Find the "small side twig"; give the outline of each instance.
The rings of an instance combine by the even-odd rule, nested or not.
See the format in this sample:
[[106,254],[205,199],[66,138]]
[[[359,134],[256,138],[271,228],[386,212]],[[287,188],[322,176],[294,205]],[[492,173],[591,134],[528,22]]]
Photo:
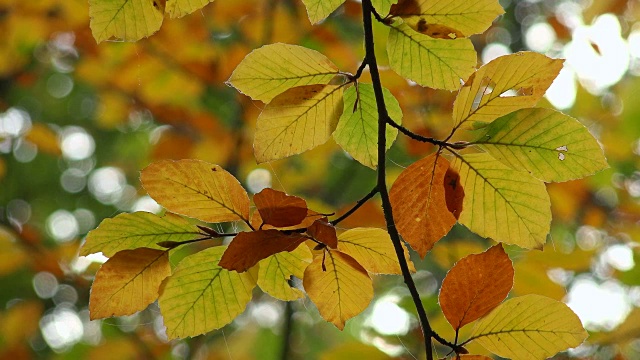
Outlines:
[[374,196],[379,192],[377,184],[370,192],[361,199],[357,201],[357,203],[349,210],[338,218],[334,220],[333,219],[330,223],[335,226],[336,225],[347,218],[351,215],[356,211],[370,199]]

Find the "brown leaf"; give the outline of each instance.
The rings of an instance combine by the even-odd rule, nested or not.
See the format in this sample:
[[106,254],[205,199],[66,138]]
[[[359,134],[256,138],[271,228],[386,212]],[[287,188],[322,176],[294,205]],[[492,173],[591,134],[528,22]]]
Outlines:
[[443,313],[450,324],[457,330],[485,315],[504,300],[513,286],[514,272],[512,262],[502,247],[501,243],[480,254],[472,254],[458,261],[448,273],[443,282],[439,296],[439,300]]
[[298,233],[286,234],[282,231],[270,229],[271,230],[261,230],[250,232],[240,232],[231,242],[221,258],[219,265],[228,270],[234,270],[238,272],[243,272],[252,267],[260,261],[276,253],[287,251],[291,252],[307,239],[307,238]]
[[326,217],[317,220],[307,229],[307,233],[315,239],[321,242],[331,248],[336,250],[338,242],[336,230],[334,226],[329,223]]
[[259,213],[264,223],[272,225],[276,227],[285,227],[297,225],[303,221],[307,215],[307,205],[305,200],[299,197],[287,195],[286,193],[269,188],[265,188],[260,192],[254,195],[253,199]]
[[453,214],[456,219],[458,219],[462,211],[463,207],[464,194],[464,190],[460,182],[460,178],[458,172],[451,167],[447,169],[444,179],[445,194],[446,204],[449,211]]
[[439,154],[435,153],[412,164],[403,171],[394,183],[390,191],[390,198],[394,212],[393,213],[398,231],[411,246],[423,258],[436,242],[446,235],[456,222],[456,218],[459,212],[455,216],[449,209],[447,198],[447,191],[454,209],[456,196],[460,196],[462,188],[458,183],[454,188],[450,185],[445,186],[445,176],[449,167],[449,161]]
[[305,217],[300,223],[293,226],[289,226],[280,228],[264,223],[260,214],[258,211],[253,212],[252,216],[250,221],[252,226],[257,229],[261,227],[261,225],[263,230],[270,229],[291,230],[308,228],[317,220],[326,216],[316,212],[312,210],[308,209]]

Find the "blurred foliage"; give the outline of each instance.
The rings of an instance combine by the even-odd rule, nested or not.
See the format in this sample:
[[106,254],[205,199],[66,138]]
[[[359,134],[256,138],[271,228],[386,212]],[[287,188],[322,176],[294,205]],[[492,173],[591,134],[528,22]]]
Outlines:
[[[83,237],[106,217],[135,210],[159,211],[138,184],[139,170],[154,160],[192,158],[213,162],[232,172],[253,193],[268,185],[307,198],[314,209],[338,213],[368,192],[375,183],[375,172],[350,159],[332,142],[301,155],[257,166],[252,151],[253,128],[262,106],[223,84],[244,56],[262,44],[276,42],[294,43],[319,50],[340,67],[355,72],[363,56],[360,4],[349,1],[320,26],[311,26],[302,3],[296,0],[255,0],[215,1],[199,12],[180,19],[166,19],[158,34],[135,43],[105,42],[98,46],[90,33],[87,0],[0,1],[0,299],[0,358],[146,358],[279,359],[282,348],[288,346],[296,359],[387,358],[377,348],[404,359],[420,353],[421,336],[411,300],[399,277],[386,276],[376,280],[374,304],[341,332],[324,322],[307,300],[285,305],[261,293],[240,318],[223,330],[194,338],[167,343],[156,305],[130,317],[89,322],[87,305],[92,277],[103,260],[76,256]],[[530,49],[569,59],[562,94],[576,99],[559,107],[581,120],[602,143],[612,169],[583,180],[547,185],[552,199],[553,222],[551,238],[544,251],[523,253],[517,248],[508,249],[517,271],[513,295],[537,293],[569,302],[593,335],[580,349],[558,357],[640,358],[640,324],[637,320],[640,303],[640,103],[640,0],[585,1],[579,0],[501,0],[506,12],[485,35],[471,37],[484,62],[502,52]],[[434,329],[447,338],[454,338],[436,303],[438,286],[453,263],[467,254],[481,252],[491,244],[458,226],[422,261],[415,257],[417,282]],[[410,85],[392,71],[382,71],[382,82],[398,99],[404,114],[403,124],[418,133],[444,139],[449,128],[454,94]],[[389,153],[391,181],[409,164],[433,150],[430,146],[400,137]],[[380,209],[370,202],[340,226],[384,226]],[[581,70],[569,48],[585,45],[593,58],[589,69]],[[406,326],[379,325],[385,314],[395,320],[407,318]],[[376,24],[377,44],[385,44],[387,29]],[[382,67],[388,64],[383,46],[379,46],[378,59]]]

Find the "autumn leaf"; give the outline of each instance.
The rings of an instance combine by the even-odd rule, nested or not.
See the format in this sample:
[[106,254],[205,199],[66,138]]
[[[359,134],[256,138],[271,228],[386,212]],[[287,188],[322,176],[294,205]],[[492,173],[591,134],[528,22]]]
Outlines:
[[538,295],[526,295],[508,300],[477,322],[469,341],[476,341],[488,350],[502,357],[522,359],[544,359],[564,350],[578,346],[586,339],[587,334],[575,313],[564,303]]
[[462,259],[451,268],[443,281],[439,296],[439,302],[446,319],[456,331],[465,325],[478,319],[486,314],[502,302],[507,296],[513,285],[514,279],[514,269],[512,263],[501,244],[492,247],[483,253],[470,255]]
[[465,38],[446,40],[433,38],[416,32],[407,25],[400,22],[400,24],[391,26],[387,46],[387,51],[391,68],[400,75],[421,85],[437,89],[456,90],[460,88],[462,80],[467,79],[473,72],[477,63],[475,50],[470,40]]
[[[279,230],[297,230],[304,229],[309,227],[317,220],[326,217],[326,215],[322,214],[308,208],[305,218],[299,223],[293,226],[282,227],[276,228]],[[260,228],[264,230],[269,229],[273,229],[277,227],[264,223],[258,211],[254,211],[251,217],[251,223],[254,228]]]
[[[338,238],[338,249],[342,252],[352,257],[370,273],[379,274],[402,274],[400,266],[390,236],[386,230],[375,228],[354,228],[341,233]],[[415,268],[409,257],[408,251],[404,247],[404,255],[409,267],[410,271],[415,272]]]
[[524,169],[541,180],[559,182],[582,178],[607,168],[608,165],[601,148],[597,141],[590,133],[588,129],[574,118],[550,109],[539,108],[518,110],[502,117],[488,124],[475,143],[479,144],[495,158],[515,169]]
[[[166,0],[166,7],[165,11],[172,18],[180,18],[202,8],[214,0]],[[150,0],[156,2],[154,1],[160,2],[165,0]]]
[[219,246],[209,248],[187,257],[179,263],[174,272],[163,284],[159,301],[160,310],[163,317],[169,339],[192,337],[220,328],[229,323],[244,310],[252,296],[252,291],[257,283],[250,273],[240,273],[228,271],[217,265],[227,246]]
[[243,272],[256,265],[259,261],[279,252],[295,250],[298,246],[308,239],[304,236],[298,233],[287,234],[281,231],[272,229],[268,230],[260,230],[248,232],[240,232],[231,242],[221,259],[219,264],[222,268],[239,272]]
[[89,302],[89,311],[91,320],[117,316],[130,315],[144,309],[158,298],[160,285],[165,278],[171,275],[171,268],[167,251],[145,248],[139,248],[134,250],[124,250],[117,253],[101,266],[95,277],[92,287]]
[[474,154],[458,155],[450,165],[459,172],[461,184],[465,193],[462,212],[458,221],[482,237],[488,237],[500,242],[517,245],[524,248],[537,248],[544,244],[550,229],[551,215],[550,200],[543,182],[524,172],[513,170],[484,152]]
[[334,226],[328,222],[327,217],[316,220],[310,227],[307,228],[307,233],[311,236],[316,240],[324,244],[333,249],[337,248],[338,244],[338,240],[336,230]]
[[253,51],[244,58],[233,72],[227,83],[233,86],[241,92],[256,100],[260,100],[267,103],[280,94],[294,87],[316,84],[327,84],[340,70],[325,56],[318,52],[301,46],[278,43],[274,44],[266,45]]
[[105,256],[110,257],[123,250],[129,250],[139,248],[146,248],[163,249],[158,243],[166,241],[173,241],[178,242],[190,240],[200,237],[200,233],[195,225],[191,224],[182,217],[169,213],[162,217],[146,212],[137,212],[133,213],[123,213],[111,218],[104,219],[97,228],[89,232],[85,242],[80,249],[80,255],[84,256],[95,253],[102,252]]
[[311,252],[307,246],[299,246],[291,252],[282,252],[274,254],[259,262],[259,268],[257,285],[265,292],[277,299],[288,301],[304,298],[305,294],[300,290],[289,285],[289,281],[292,276],[302,279],[306,268],[312,260],[312,256]]
[[324,251],[325,256],[321,255],[316,256],[313,261],[306,269],[304,273],[303,285],[307,294],[317,307],[322,317],[335,325],[338,329],[343,330],[346,321],[362,312],[369,304],[373,297],[373,287],[371,279],[365,269],[355,260],[350,256],[337,251]]
[[219,166],[202,161],[189,159],[176,161],[170,160],[164,160],[153,163],[141,171],[141,183],[152,198],[170,211],[208,222],[222,222],[240,220],[249,221],[249,199],[246,192],[235,177]]
[[[389,194],[397,229],[404,239],[423,258],[436,242],[446,235],[457,221],[456,217],[447,206],[444,179],[449,167],[449,161],[438,153],[434,153],[421,160],[415,162],[403,171],[393,184]],[[453,209],[459,214],[461,209]]]
[[159,30],[162,24],[164,15],[164,10],[160,5],[160,0],[89,0],[90,27],[92,31],[93,36],[98,43],[114,38],[126,41],[136,41],[149,36]]
[[343,110],[342,85],[309,85],[290,89],[279,95],[268,104],[257,119],[254,146],[255,157],[258,163],[280,159],[309,150],[324,143],[329,139],[336,127],[339,118]]
[[377,12],[379,14],[383,17],[388,14],[389,14],[391,7],[399,1],[397,0],[371,0],[371,2],[374,8]]
[[520,109],[534,106],[542,97],[563,66],[563,60],[552,59],[541,54],[530,52],[519,52],[519,53],[498,57],[480,68],[468,79],[460,90],[454,103],[453,116],[454,124],[456,128],[464,124],[468,126],[475,122],[489,122],[499,117]]
[[[344,110],[333,135],[336,142],[357,161],[368,167],[375,169],[378,163],[377,147],[378,133],[378,118],[377,105],[372,84],[361,83],[357,86],[352,86],[344,92]],[[401,125],[403,115],[399,103],[388,89],[383,88],[384,101],[390,118]],[[387,125],[386,130],[386,147],[387,151],[393,144],[398,134],[397,129]]]
[[266,188],[254,195],[253,199],[261,218],[264,223],[277,227],[286,227],[300,224],[306,217],[308,212],[306,201],[300,197],[288,195],[283,192],[268,188]]
[[339,7],[346,0],[302,0],[307,10],[308,16],[312,24],[315,24],[323,20]]

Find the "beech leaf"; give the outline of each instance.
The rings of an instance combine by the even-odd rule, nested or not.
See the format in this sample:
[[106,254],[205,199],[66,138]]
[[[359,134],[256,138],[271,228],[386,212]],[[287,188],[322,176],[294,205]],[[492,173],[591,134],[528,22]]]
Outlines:
[[337,248],[338,244],[338,240],[336,230],[334,226],[329,223],[326,217],[317,220],[307,229],[307,233],[315,239],[333,249]]
[[377,12],[379,14],[383,17],[386,17],[384,16],[390,13],[390,11],[391,7],[399,1],[397,0],[371,0],[371,2],[374,8]]
[[285,301],[289,301],[299,299],[305,296],[304,292],[289,285],[289,281],[292,276],[302,279],[306,268],[312,260],[312,254],[307,246],[299,246],[291,252],[282,252],[274,254],[259,262],[259,268],[257,284],[262,290],[275,298]]
[[306,201],[300,197],[288,195],[286,193],[269,188],[266,188],[254,195],[253,199],[261,218],[264,223],[277,227],[286,227],[300,224],[306,217],[308,212]]
[[[338,238],[338,249],[342,252],[352,257],[370,273],[379,274],[402,274],[400,266],[390,237],[387,231],[377,228],[354,228],[341,233]],[[415,268],[409,257],[408,251],[404,247],[404,255],[409,267],[410,271],[415,272]]]
[[162,24],[164,15],[164,7],[159,0],[89,0],[90,27],[94,38],[99,43],[105,40],[114,39],[129,41],[136,41],[149,36],[159,30]]
[[[166,7],[165,11],[172,18],[180,18],[202,8],[214,0],[166,0]],[[163,0],[151,0],[160,2]]]
[[248,232],[241,232],[232,240],[220,261],[219,265],[228,270],[243,272],[256,265],[259,261],[279,252],[295,250],[301,244],[308,239],[297,233],[286,234],[278,230],[269,229],[271,230],[260,230]]
[[333,12],[341,5],[346,1],[344,0],[302,0],[307,10],[308,16],[312,24],[315,24],[323,20],[327,17]]

